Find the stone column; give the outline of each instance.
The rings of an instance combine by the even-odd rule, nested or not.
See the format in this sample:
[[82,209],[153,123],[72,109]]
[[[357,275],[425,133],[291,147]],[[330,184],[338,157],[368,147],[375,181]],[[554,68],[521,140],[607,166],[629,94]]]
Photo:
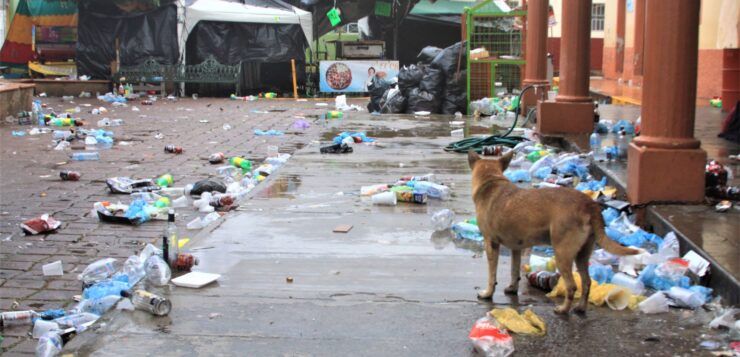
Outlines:
[[523,112],[526,115],[528,108],[536,106],[537,99],[543,98],[546,93],[548,83],[547,76],[547,64],[546,60],[547,48],[548,8],[549,0],[527,0],[527,7],[526,40],[525,59],[526,59],[525,76],[523,82],[524,87],[531,85],[542,86],[546,86],[531,89],[524,93],[522,100]]
[[593,102],[589,95],[590,57],[591,10],[592,0],[569,0],[562,3],[562,34],[560,52],[560,74],[559,93],[555,100],[542,101],[538,102],[538,114],[537,131],[542,134],[592,133],[594,123]]
[[699,202],[704,199],[704,169],[706,154],[700,147],[700,142],[693,137],[696,100],[699,19],[700,9],[700,0],[651,0],[646,2],[645,42],[644,57],[644,81],[641,113],[642,117],[641,135],[633,140],[629,148],[627,191],[630,202],[638,204],[642,203],[666,201]]

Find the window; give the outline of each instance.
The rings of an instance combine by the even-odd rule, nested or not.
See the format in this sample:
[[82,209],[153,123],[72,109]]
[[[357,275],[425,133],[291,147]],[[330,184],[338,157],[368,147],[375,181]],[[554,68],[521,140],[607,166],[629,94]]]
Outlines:
[[591,23],[591,31],[604,31],[605,6],[602,2],[601,4],[592,4]]

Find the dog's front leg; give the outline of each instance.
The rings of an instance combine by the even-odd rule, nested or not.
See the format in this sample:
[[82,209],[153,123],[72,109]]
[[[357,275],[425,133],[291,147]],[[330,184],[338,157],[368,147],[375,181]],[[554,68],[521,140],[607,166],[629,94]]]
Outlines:
[[488,299],[492,298],[494,291],[496,283],[496,278],[497,266],[499,254],[499,244],[492,241],[492,239],[485,239],[484,241],[486,254],[488,263],[488,281],[487,288],[483,291],[478,293],[478,298],[483,299]]

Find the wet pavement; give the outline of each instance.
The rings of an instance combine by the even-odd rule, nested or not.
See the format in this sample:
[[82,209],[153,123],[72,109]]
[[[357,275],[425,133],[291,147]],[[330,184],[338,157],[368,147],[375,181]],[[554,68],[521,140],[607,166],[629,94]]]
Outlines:
[[[662,356],[701,355],[699,343],[715,333],[704,327],[712,315],[706,311],[677,310],[655,316],[591,306],[586,316],[559,317],[552,312],[555,303],[522,281],[518,298],[503,296],[503,288],[509,284],[509,259],[505,255],[499,262],[499,282],[493,303],[476,300],[476,290],[485,283],[486,262],[477,245],[454,240],[450,232],[433,233],[429,215],[441,208],[453,209],[459,220],[475,215],[470,193],[470,174],[464,154],[446,153],[440,149],[457,138],[449,137],[451,117],[372,116],[366,113],[348,113],[343,120],[316,123],[324,126],[321,136],[297,152],[281,170],[256,189],[248,201],[215,228],[194,238],[191,250],[202,262],[195,270],[223,274],[217,283],[201,289],[168,288],[174,307],[169,316],[155,319],[143,312],[111,312],[96,327],[76,337],[65,349],[78,355],[155,355],[378,356],[457,356],[474,354],[467,337],[473,323],[493,307],[531,308],[546,321],[548,332],[544,337],[514,336],[517,355],[562,355],[585,356],[613,354]],[[368,198],[358,196],[360,186],[395,182],[400,176],[432,173],[454,190],[451,201],[430,200],[429,205],[400,204],[394,207],[373,206]],[[317,149],[343,130],[362,131],[379,139],[377,145],[355,145],[353,154],[321,155]],[[354,226],[347,234],[331,232],[340,223]],[[483,132],[489,124],[479,124]]]

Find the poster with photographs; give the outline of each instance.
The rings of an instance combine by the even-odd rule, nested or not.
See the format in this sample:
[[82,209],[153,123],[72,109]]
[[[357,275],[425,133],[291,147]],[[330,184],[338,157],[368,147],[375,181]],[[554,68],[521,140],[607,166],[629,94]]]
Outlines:
[[399,69],[399,61],[365,60],[361,61],[353,60],[354,61],[321,61],[319,66],[320,76],[320,92],[338,92],[355,93],[368,92],[368,87],[372,82],[373,78],[378,77],[388,80],[397,77]]

